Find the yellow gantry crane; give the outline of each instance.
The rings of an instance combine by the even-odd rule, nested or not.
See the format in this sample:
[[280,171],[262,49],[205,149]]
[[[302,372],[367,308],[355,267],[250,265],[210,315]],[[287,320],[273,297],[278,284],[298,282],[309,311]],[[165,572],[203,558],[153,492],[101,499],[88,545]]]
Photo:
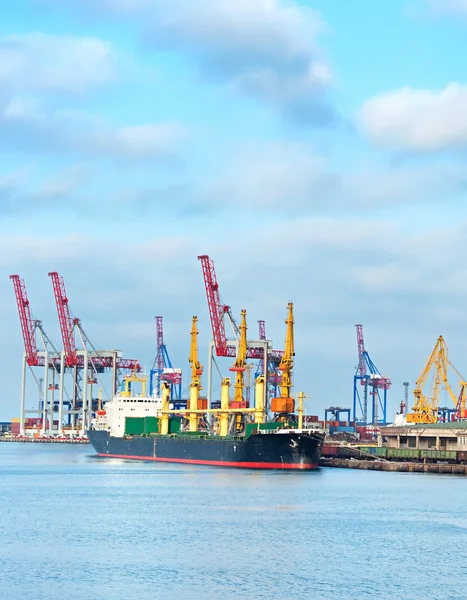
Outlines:
[[292,381],[293,357],[295,356],[294,347],[294,330],[293,303],[289,302],[287,307],[288,311],[288,316],[285,322],[286,326],[286,331],[285,350],[280,363],[279,368],[281,372],[281,382],[280,387],[281,393],[280,397],[271,399],[271,412],[279,414],[289,414],[294,412],[295,408],[295,400],[291,397]]
[[[417,381],[414,391],[415,402],[411,413],[407,413],[407,422],[412,423],[425,423],[423,424],[436,423],[438,420],[438,412],[440,397],[441,386],[444,386],[457,408],[458,418],[465,418],[466,389],[467,384],[464,379],[448,359],[448,349],[443,337],[439,336],[434,348]],[[457,398],[448,380],[448,369],[449,365],[453,369],[459,378],[460,393]],[[431,372],[432,378],[430,390],[427,397],[423,391]]]
[[203,372],[203,368],[199,361],[198,346],[197,335],[198,337],[197,324],[197,317],[193,315],[192,323],[191,338],[191,342],[189,362],[191,366],[190,402],[190,410],[194,412],[189,412],[189,431],[196,431],[198,426],[199,415],[196,411],[201,408],[199,405],[201,385],[201,376]]

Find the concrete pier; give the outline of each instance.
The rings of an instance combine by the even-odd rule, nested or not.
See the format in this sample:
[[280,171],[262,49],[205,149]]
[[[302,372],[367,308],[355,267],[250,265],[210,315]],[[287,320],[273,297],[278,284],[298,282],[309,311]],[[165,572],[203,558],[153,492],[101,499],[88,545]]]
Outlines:
[[320,467],[329,467],[370,470],[404,472],[433,473],[463,475],[467,475],[467,465],[452,464],[444,463],[421,463],[401,462],[370,460],[361,460],[330,458],[321,458],[320,463]]
[[86,438],[47,438],[17,437],[19,438],[11,437],[0,437],[0,442],[27,443],[50,443],[73,444],[89,444],[89,440]]

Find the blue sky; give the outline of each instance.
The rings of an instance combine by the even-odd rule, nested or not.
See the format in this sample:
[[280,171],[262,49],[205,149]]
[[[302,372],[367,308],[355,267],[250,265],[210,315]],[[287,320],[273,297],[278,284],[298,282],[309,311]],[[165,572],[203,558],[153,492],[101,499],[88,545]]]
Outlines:
[[268,335],[279,349],[283,346],[286,302],[293,300],[296,308],[296,387],[312,395],[311,412],[332,404],[350,406],[356,356],[355,323],[363,323],[370,354],[382,372],[393,379],[389,410],[393,414],[403,394],[402,381],[415,381],[439,334],[445,335],[453,362],[461,372],[467,372],[465,300],[467,273],[464,263],[466,221],[467,78],[463,61],[467,51],[467,2],[462,0],[320,1],[255,0],[18,0],[2,10],[0,29],[0,170],[2,297],[4,398],[0,407],[0,419],[17,415],[22,342],[9,273],[19,273],[26,281],[33,311],[54,339],[60,339],[48,272],[57,269],[66,279],[72,309],[98,347],[117,347],[148,365],[154,354],[154,315],[164,315],[166,341],[173,361],[186,369],[192,314],[199,315],[201,355],[205,357],[210,329],[198,255],[208,253],[215,260],[223,298],[237,314],[246,307],[251,336],[256,337],[257,319],[266,319]]

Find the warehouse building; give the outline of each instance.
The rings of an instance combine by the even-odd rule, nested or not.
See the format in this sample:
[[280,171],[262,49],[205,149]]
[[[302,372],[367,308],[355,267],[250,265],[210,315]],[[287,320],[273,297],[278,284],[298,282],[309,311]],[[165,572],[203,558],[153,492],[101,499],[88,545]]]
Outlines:
[[460,421],[458,422],[450,422],[430,424],[420,424],[390,425],[385,427],[381,427],[381,442],[389,448],[406,449],[460,450],[467,450],[467,421]]

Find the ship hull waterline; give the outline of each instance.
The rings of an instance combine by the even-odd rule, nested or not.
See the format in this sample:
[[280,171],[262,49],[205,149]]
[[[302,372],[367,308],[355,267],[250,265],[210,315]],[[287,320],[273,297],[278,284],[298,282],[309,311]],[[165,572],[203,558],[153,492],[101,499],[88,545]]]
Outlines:
[[216,436],[205,438],[174,436],[141,436],[111,437],[107,431],[89,430],[87,434],[91,444],[99,457],[162,462],[255,469],[304,470],[314,470],[318,468],[323,439],[322,433],[280,433],[254,434],[246,438],[220,438]]

